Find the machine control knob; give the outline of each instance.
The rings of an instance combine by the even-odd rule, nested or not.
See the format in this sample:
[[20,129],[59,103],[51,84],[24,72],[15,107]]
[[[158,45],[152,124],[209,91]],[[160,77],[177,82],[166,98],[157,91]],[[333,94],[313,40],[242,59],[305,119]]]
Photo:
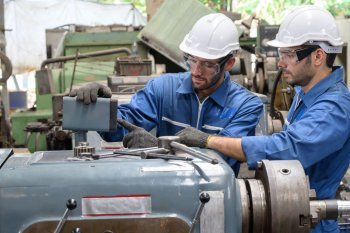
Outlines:
[[80,228],[77,228],[73,229],[74,230],[70,233],[82,233],[82,232]]
[[210,199],[210,195],[206,192],[202,192],[199,196],[200,204],[193,219],[192,224],[190,228],[189,233],[193,233],[196,225],[199,222],[201,214],[206,203],[208,203]]
[[69,212],[76,208],[77,204],[76,200],[74,199],[68,199],[68,201],[66,203],[66,207],[67,207],[60,220],[54,232],[55,233],[61,233],[62,228],[66,221],[68,216]]
[[204,193],[201,193],[199,198],[202,204],[204,204],[208,202],[209,202],[210,198],[209,194],[205,192],[206,193],[202,192]]
[[66,207],[70,210],[72,210],[76,208],[77,207],[77,203],[75,199],[69,199],[66,204]]

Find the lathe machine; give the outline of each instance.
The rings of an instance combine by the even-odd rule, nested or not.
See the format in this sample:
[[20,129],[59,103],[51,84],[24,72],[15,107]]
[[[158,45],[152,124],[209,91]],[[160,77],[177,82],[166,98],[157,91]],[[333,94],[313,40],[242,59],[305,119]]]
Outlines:
[[[322,219],[336,219],[349,213],[350,207],[348,201],[332,200],[315,200],[315,193],[309,189],[309,184],[302,167],[298,161],[270,161],[264,160],[259,163],[254,178],[237,179],[232,170],[215,151],[191,148],[179,143],[176,136],[159,137],[158,148],[97,150],[80,140],[73,150],[59,151],[39,151],[32,154],[15,154],[12,149],[0,149],[0,233],[20,232],[25,233],[50,232],[59,233],[155,233],[264,233],[306,233]],[[65,117],[71,115],[78,119],[80,113],[88,115],[92,106],[82,105],[69,110],[63,109],[63,126],[80,130],[77,123],[72,124]],[[102,101],[114,111],[116,105],[109,98]],[[113,114],[99,114],[100,120],[105,115],[113,118]],[[102,104],[98,100],[96,105]]]

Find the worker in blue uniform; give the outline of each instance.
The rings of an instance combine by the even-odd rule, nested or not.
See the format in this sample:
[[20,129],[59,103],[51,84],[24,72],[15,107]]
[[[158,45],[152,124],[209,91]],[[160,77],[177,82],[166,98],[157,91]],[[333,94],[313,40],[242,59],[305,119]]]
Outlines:
[[[289,84],[294,85],[297,92],[288,115],[287,120],[282,131],[269,136],[245,136],[241,138],[223,137],[205,133],[193,128],[187,128],[178,133],[182,142],[190,146],[205,147],[217,150],[229,157],[242,161],[247,161],[249,168],[255,168],[258,161],[265,159],[274,160],[299,160],[310,180],[310,187],[316,191],[317,199],[330,199],[335,198],[336,192],[342,178],[349,167],[350,157],[350,93],[344,81],[344,71],[342,67],[334,67],[333,65],[336,54],[341,52],[343,43],[340,37],[336,21],[330,13],[322,8],[314,6],[303,6],[291,11],[284,19],[274,40],[267,42],[271,46],[278,47],[280,57],[278,65],[283,71],[283,76]],[[337,222],[333,220],[322,220],[312,232],[339,232]]]
[[[119,126],[116,132],[100,133],[103,138],[108,141],[123,141],[124,147],[136,148],[157,146],[157,138],[148,132],[156,127],[156,136],[165,136],[174,135],[186,127],[191,126],[208,133],[229,136],[240,136],[253,135],[262,113],[263,107],[261,100],[256,96],[237,83],[231,81],[229,72],[235,63],[235,56],[239,48],[238,32],[232,20],[220,13],[213,13],[202,17],[196,22],[191,30],[185,37],[179,47],[184,53],[184,58],[189,70],[188,72],[172,74],[165,74],[152,80],[141,90],[134,94],[129,104],[119,105],[118,110]],[[89,83],[71,92],[69,96],[77,96],[77,100],[88,104],[98,96],[111,97],[111,92],[109,88],[96,83]],[[236,160],[226,158],[231,167],[236,164]]]

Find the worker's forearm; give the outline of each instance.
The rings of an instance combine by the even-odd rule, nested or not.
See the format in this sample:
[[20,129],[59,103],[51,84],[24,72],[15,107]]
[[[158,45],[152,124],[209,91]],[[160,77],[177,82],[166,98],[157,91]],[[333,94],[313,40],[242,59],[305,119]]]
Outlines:
[[242,148],[241,139],[239,138],[233,138],[218,136],[210,136],[208,139],[207,143],[207,147],[218,151],[222,153],[226,156],[231,157],[237,160],[242,161],[246,161],[246,157],[245,156]]

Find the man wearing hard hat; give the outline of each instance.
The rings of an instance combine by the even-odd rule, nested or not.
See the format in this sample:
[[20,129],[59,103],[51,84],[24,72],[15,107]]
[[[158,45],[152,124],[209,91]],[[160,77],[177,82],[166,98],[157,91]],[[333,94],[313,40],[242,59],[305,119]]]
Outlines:
[[[179,46],[184,53],[185,61],[188,67],[188,72],[173,74],[165,74],[148,82],[147,86],[136,93],[132,98],[130,104],[118,106],[118,121],[126,130],[119,126],[116,132],[100,134],[106,141],[122,141],[125,147],[133,148],[150,147],[157,146],[157,138],[147,132],[156,127],[158,136],[174,135],[186,127],[191,126],[208,133],[229,136],[239,136],[254,135],[256,126],[262,113],[263,106],[259,98],[238,84],[230,80],[229,70],[234,66],[236,53],[239,49],[238,32],[232,20],[220,13],[205,15],[198,20]],[[77,100],[89,103],[96,100],[96,95],[111,97],[111,89],[96,83],[91,83],[70,92],[70,96],[77,96]],[[236,160],[225,157],[232,167],[236,165]]]
[[[278,65],[283,71],[283,76],[289,84],[294,85],[297,92],[289,112],[283,131],[269,136],[261,136],[234,138],[210,135],[189,127],[179,133],[182,142],[190,146],[207,147],[217,150],[229,157],[242,161],[247,161],[249,168],[255,168],[258,161],[263,159],[276,160],[299,160],[310,180],[310,187],[315,190],[318,199],[334,199],[341,180],[349,166],[350,158],[350,94],[346,85],[343,80],[344,76],[344,71],[342,67],[334,67],[333,63],[337,53],[341,52],[343,43],[340,37],[337,25],[332,15],[322,8],[314,6],[303,6],[291,11],[284,19],[274,40],[267,43],[271,46],[278,47],[280,59]],[[337,222],[333,220],[324,220],[311,232],[339,232]]]

